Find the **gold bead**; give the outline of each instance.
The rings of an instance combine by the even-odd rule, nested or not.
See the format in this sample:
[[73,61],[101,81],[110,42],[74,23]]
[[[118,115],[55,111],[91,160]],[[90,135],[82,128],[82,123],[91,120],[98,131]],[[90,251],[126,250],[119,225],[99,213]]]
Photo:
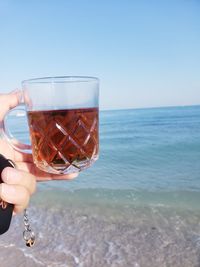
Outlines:
[[30,238],[30,239],[26,241],[26,246],[28,247],[32,247],[34,245],[35,241],[34,240]]

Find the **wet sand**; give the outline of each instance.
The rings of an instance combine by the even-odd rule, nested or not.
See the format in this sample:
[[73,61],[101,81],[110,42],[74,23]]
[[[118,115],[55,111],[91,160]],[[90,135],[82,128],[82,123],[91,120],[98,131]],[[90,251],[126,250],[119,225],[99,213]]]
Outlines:
[[1,236],[0,243],[1,252],[0,257],[1,267],[8,267],[12,266],[19,267],[48,267],[123,267],[127,266],[134,267],[196,267],[200,266],[200,214],[199,210],[195,210],[176,208],[161,206],[151,206],[147,205],[139,206],[129,205],[125,203],[121,205],[114,205],[114,202],[106,205],[104,201],[99,203],[90,201],[90,204],[82,199],[64,203],[57,198],[56,202],[53,206],[54,197],[48,199],[48,205],[40,200],[32,203],[28,211],[32,227],[35,231],[37,236],[37,240],[34,248],[26,248],[22,238],[23,224],[22,216],[16,216],[12,221],[11,229],[5,235]]

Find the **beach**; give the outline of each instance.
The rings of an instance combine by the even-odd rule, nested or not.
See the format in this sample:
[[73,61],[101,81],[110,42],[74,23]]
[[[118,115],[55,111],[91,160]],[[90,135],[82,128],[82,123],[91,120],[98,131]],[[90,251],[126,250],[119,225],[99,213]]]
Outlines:
[[[87,266],[163,266],[199,266],[200,238],[200,209],[179,208],[174,203],[174,207],[165,205],[134,204],[134,198],[130,192],[126,192],[126,196],[121,196],[119,201],[115,191],[110,197],[111,192],[81,190],[76,192],[69,192],[66,198],[66,192],[39,192],[29,211],[29,215],[32,227],[36,233],[37,242],[33,248],[26,248],[22,238],[23,225],[21,216],[17,216],[13,220],[11,230],[1,238],[1,262],[5,262],[3,266]],[[93,201],[88,199],[88,194],[92,197]],[[44,197],[48,199],[48,203],[44,201]]]
[[[74,181],[56,181],[40,183],[37,192],[32,198],[28,211],[31,225],[36,234],[36,245],[32,248],[26,248],[22,237],[23,229],[23,215],[18,215],[13,217],[10,230],[5,234],[1,236],[0,242],[1,250],[0,259],[2,267],[13,266],[18,267],[33,266],[66,267],[153,267],[195,267],[200,266],[200,168],[199,161],[200,155],[200,106],[180,107],[110,111],[100,112],[100,158],[91,168],[83,172]],[[26,133],[22,130],[24,122],[21,116],[19,126],[14,133],[22,140],[27,140]],[[15,124],[11,117],[10,124]]]

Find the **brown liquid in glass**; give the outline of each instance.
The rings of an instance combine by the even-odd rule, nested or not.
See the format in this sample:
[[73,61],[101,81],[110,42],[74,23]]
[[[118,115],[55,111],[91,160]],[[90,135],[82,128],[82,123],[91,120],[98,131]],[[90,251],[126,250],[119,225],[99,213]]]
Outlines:
[[58,171],[60,173],[67,173],[66,169],[71,168],[78,171],[88,167],[97,159],[99,147],[98,130],[99,125],[98,118],[98,108],[81,108],[77,109],[56,110],[34,111],[28,111],[28,117],[33,153],[37,165],[42,168],[46,169],[47,165],[52,170]]

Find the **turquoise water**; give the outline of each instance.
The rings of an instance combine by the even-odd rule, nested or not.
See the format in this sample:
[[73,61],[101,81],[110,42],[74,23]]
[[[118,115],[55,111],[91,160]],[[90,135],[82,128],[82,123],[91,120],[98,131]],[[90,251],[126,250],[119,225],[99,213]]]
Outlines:
[[155,109],[151,109],[101,112],[100,137],[100,145],[101,149],[100,158],[95,167],[88,172],[82,175],[82,179],[78,182],[80,186],[87,187],[99,187],[115,189],[154,190],[186,190],[200,190],[200,106],[196,107],[169,108]]
[[[6,249],[11,242],[14,246],[9,248],[32,266],[38,266],[109,267],[122,267],[129,266],[141,267],[174,266],[186,267],[199,266],[200,241],[200,106],[180,107],[108,111],[100,112],[100,158],[91,168],[80,173],[79,177],[72,181],[56,181],[40,183],[38,187],[38,191],[32,199],[29,210],[35,230],[38,234],[38,245],[31,251],[25,249],[20,236],[15,230],[21,223],[21,217],[13,218],[12,228],[1,241],[0,246]],[[13,134],[24,141],[28,140],[24,126],[25,122],[24,117],[19,117],[17,122],[11,116],[9,124],[14,128]],[[7,265],[10,267],[13,263],[11,258]],[[5,254],[8,260],[9,253],[7,248]],[[25,264],[19,263],[19,267],[28,266]],[[53,256],[50,251],[54,251]]]

